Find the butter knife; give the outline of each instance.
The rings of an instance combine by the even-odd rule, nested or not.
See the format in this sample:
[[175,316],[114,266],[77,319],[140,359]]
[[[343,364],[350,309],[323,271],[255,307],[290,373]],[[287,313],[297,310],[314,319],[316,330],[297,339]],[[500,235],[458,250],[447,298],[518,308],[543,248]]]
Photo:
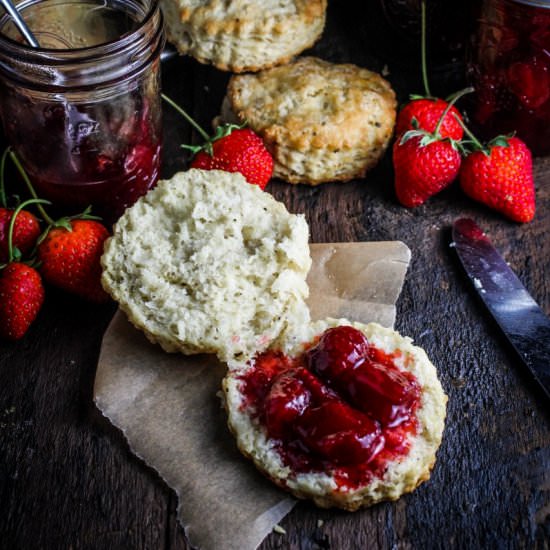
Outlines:
[[486,234],[470,219],[462,218],[454,223],[452,233],[453,245],[468,276],[481,299],[518,355],[550,399],[550,320],[530,295],[521,282],[492,244]]

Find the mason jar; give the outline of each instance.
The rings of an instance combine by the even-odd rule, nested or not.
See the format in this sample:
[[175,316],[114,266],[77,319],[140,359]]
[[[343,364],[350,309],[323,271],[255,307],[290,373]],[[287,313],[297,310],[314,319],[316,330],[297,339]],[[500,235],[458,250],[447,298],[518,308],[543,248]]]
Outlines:
[[127,207],[156,183],[159,175],[161,156],[160,54],[164,45],[163,22],[157,0],[26,0],[18,4],[18,9],[40,44],[40,48],[33,48],[25,43],[7,15],[0,19],[0,111],[5,137],[18,156],[40,197],[51,200],[57,210],[74,214],[91,204],[94,214],[101,215],[108,224],[115,221]]
[[476,31],[473,38],[468,71],[469,78],[475,89],[475,94],[469,114],[480,135],[488,139],[500,134],[514,133],[527,143],[535,155],[550,154],[550,0],[484,0],[481,5]]

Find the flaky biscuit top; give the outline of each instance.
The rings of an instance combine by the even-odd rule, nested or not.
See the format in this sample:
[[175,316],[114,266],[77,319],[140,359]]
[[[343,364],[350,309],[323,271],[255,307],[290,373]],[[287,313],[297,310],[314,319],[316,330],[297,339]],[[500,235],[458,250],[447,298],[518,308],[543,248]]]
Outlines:
[[371,144],[382,130],[391,134],[395,117],[396,101],[394,92],[389,83],[378,74],[351,64],[332,64],[313,57],[305,57],[289,65],[277,67],[252,75],[239,75],[232,78],[229,85],[228,94],[233,111],[241,121],[245,120],[269,142],[281,143],[299,150],[320,149],[337,150]]
[[265,32],[277,34],[283,34],[288,28],[289,19],[300,17],[306,25],[323,16],[326,6],[326,0],[265,0],[261,2],[250,0],[234,0],[230,2],[223,0],[210,0],[206,2],[199,0],[179,0],[181,21],[195,26],[204,28],[207,34],[212,36],[222,33],[245,35],[260,28]]

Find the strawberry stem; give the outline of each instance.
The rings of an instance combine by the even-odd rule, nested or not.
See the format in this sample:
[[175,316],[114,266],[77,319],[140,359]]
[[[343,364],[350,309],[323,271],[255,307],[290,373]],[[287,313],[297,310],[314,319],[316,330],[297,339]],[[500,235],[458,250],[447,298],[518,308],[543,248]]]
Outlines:
[[38,197],[26,172],[14,152],[10,150],[9,154],[12,161],[16,167],[24,181],[26,186],[34,200],[41,215],[45,222],[49,225],[54,225],[55,223],[53,219],[48,215],[42,206],[43,201]]
[[10,147],[7,147],[4,151],[0,160],[0,204],[3,208],[7,208],[7,199],[5,191],[5,165],[7,156],[10,150]]
[[426,11],[426,0],[422,0],[421,3],[421,58],[422,76],[425,93],[427,97],[431,97],[431,92],[429,86],[428,76],[427,71],[427,59],[426,36],[427,32]]
[[40,208],[42,204],[51,204],[50,202],[43,199],[36,198],[32,198],[25,201],[17,206],[10,220],[8,232],[8,263],[13,262],[16,258],[15,250],[13,244],[13,235],[15,224],[16,219],[20,211],[28,205],[31,204],[37,204]]
[[[448,103],[438,122],[434,132],[435,137],[440,137],[440,129],[445,118],[450,110],[453,106],[459,99],[465,95],[474,92],[474,87],[469,87],[464,89],[457,92],[449,98]],[[460,121],[457,116],[458,121]]]
[[463,130],[465,134],[469,137],[475,148],[475,149],[479,150],[483,152],[487,155],[489,155],[489,151],[479,140],[473,133],[459,117],[456,118]]
[[161,97],[179,113],[198,131],[201,136],[205,141],[210,142],[210,137],[198,123],[193,119],[178,105],[170,98],[164,94],[161,94]]

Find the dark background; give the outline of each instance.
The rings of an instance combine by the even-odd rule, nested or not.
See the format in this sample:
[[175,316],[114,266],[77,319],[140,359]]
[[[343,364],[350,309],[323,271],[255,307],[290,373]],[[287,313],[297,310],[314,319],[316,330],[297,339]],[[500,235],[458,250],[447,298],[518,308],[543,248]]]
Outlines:
[[[272,534],[263,542],[262,550],[283,548],[309,550],[467,548],[549,548],[550,533],[550,418],[548,402],[517,360],[469,286],[449,246],[449,226],[458,216],[471,216],[481,224],[547,314],[550,310],[550,243],[550,159],[536,160],[537,214],[533,222],[520,226],[464,197],[456,184],[417,209],[409,210],[396,203],[390,154],[364,180],[315,187],[293,186],[274,180],[267,189],[293,212],[304,212],[310,225],[312,242],[402,240],[412,249],[412,260],[398,305],[396,328],[425,348],[438,369],[449,400],[446,429],[431,480],[395,503],[384,503],[356,513],[321,510],[308,503],[300,503],[282,523],[287,535]],[[45,306],[26,337],[16,344],[0,343],[0,548],[5,549],[183,549],[188,548],[182,529],[176,522],[176,497],[156,474],[130,453],[122,436],[99,415],[91,398],[101,337],[115,309],[114,305],[94,306],[49,288]],[[401,102],[412,92],[422,92],[416,42],[387,25],[378,2],[330,2],[326,31],[311,53],[336,62],[351,62],[380,72],[385,68]],[[206,127],[218,111],[229,75],[186,58],[174,57],[163,64],[164,90]],[[449,49],[436,42],[431,53],[432,88],[444,96],[464,85],[461,46]],[[196,140],[187,123],[170,109],[165,109],[164,176],[186,167],[186,154],[178,145]],[[447,32],[437,25],[431,33],[440,38]],[[450,13],[447,22],[460,21]]]

